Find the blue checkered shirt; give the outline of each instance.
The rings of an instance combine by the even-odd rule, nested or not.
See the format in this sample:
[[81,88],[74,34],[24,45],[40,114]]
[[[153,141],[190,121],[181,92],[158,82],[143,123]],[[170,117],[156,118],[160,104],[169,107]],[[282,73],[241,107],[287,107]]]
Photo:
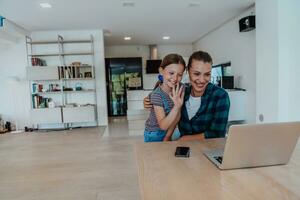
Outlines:
[[[205,92],[201,98],[201,105],[199,109],[193,118],[189,119],[186,107],[184,102],[182,109],[181,118],[178,127],[182,136],[185,135],[191,135],[195,134],[204,133],[205,138],[215,138],[224,137],[226,133],[226,130],[228,119],[230,104],[228,93],[223,89],[210,83],[209,83],[206,88]],[[191,91],[191,86],[186,87],[184,101],[188,101]]]

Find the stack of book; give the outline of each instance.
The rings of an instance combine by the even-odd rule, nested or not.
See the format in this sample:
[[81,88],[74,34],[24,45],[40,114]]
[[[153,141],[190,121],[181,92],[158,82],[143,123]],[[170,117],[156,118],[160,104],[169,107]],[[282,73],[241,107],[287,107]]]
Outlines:
[[49,106],[48,107],[49,99],[51,98],[47,98],[37,95],[38,94],[33,94],[32,97],[32,104],[34,109],[41,108],[48,108]]
[[92,74],[91,70],[86,71],[86,70],[81,71],[81,70],[80,66],[77,66],[73,65],[71,66],[59,66],[58,69],[59,78],[62,79],[82,78],[92,78]]

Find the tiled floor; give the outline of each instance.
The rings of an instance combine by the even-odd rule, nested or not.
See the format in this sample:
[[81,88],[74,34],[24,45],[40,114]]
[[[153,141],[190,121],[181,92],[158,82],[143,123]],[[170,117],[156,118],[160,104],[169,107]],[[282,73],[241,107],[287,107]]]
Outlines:
[[10,199],[23,200],[70,200],[135,200],[140,199],[134,143],[143,141],[142,130],[140,136],[131,136],[128,130],[127,120],[124,118],[111,119],[109,127],[89,128],[76,129],[67,131],[9,134],[0,135],[0,200],[12,200]]

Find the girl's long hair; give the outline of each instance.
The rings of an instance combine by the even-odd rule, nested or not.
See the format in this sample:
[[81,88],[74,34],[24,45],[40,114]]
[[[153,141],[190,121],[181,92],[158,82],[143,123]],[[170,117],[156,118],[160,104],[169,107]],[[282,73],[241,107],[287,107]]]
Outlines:
[[[160,68],[165,69],[168,65],[173,64],[182,64],[185,68],[186,66],[185,62],[182,56],[178,54],[167,54],[169,55],[165,56],[161,64],[160,63]],[[154,87],[155,90],[160,84],[162,84],[162,81],[160,80],[158,80]]]

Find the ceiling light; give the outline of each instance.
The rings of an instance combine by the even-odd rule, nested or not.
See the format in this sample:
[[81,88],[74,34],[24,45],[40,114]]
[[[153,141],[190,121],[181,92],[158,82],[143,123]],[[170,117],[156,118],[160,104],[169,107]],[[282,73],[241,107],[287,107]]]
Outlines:
[[129,36],[125,37],[124,36],[124,40],[131,40],[131,37],[127,37]]
[[170,36],[163,36],[164,41],[165,40],[169,40],[170,38]]
[[40,6],[43,8],[51,8],[52,7],[51,4],[47,3],[40,3]]
[[122,3],[123,7],[134,7],[135,5],[135,3],[133,2],[127,1]]

